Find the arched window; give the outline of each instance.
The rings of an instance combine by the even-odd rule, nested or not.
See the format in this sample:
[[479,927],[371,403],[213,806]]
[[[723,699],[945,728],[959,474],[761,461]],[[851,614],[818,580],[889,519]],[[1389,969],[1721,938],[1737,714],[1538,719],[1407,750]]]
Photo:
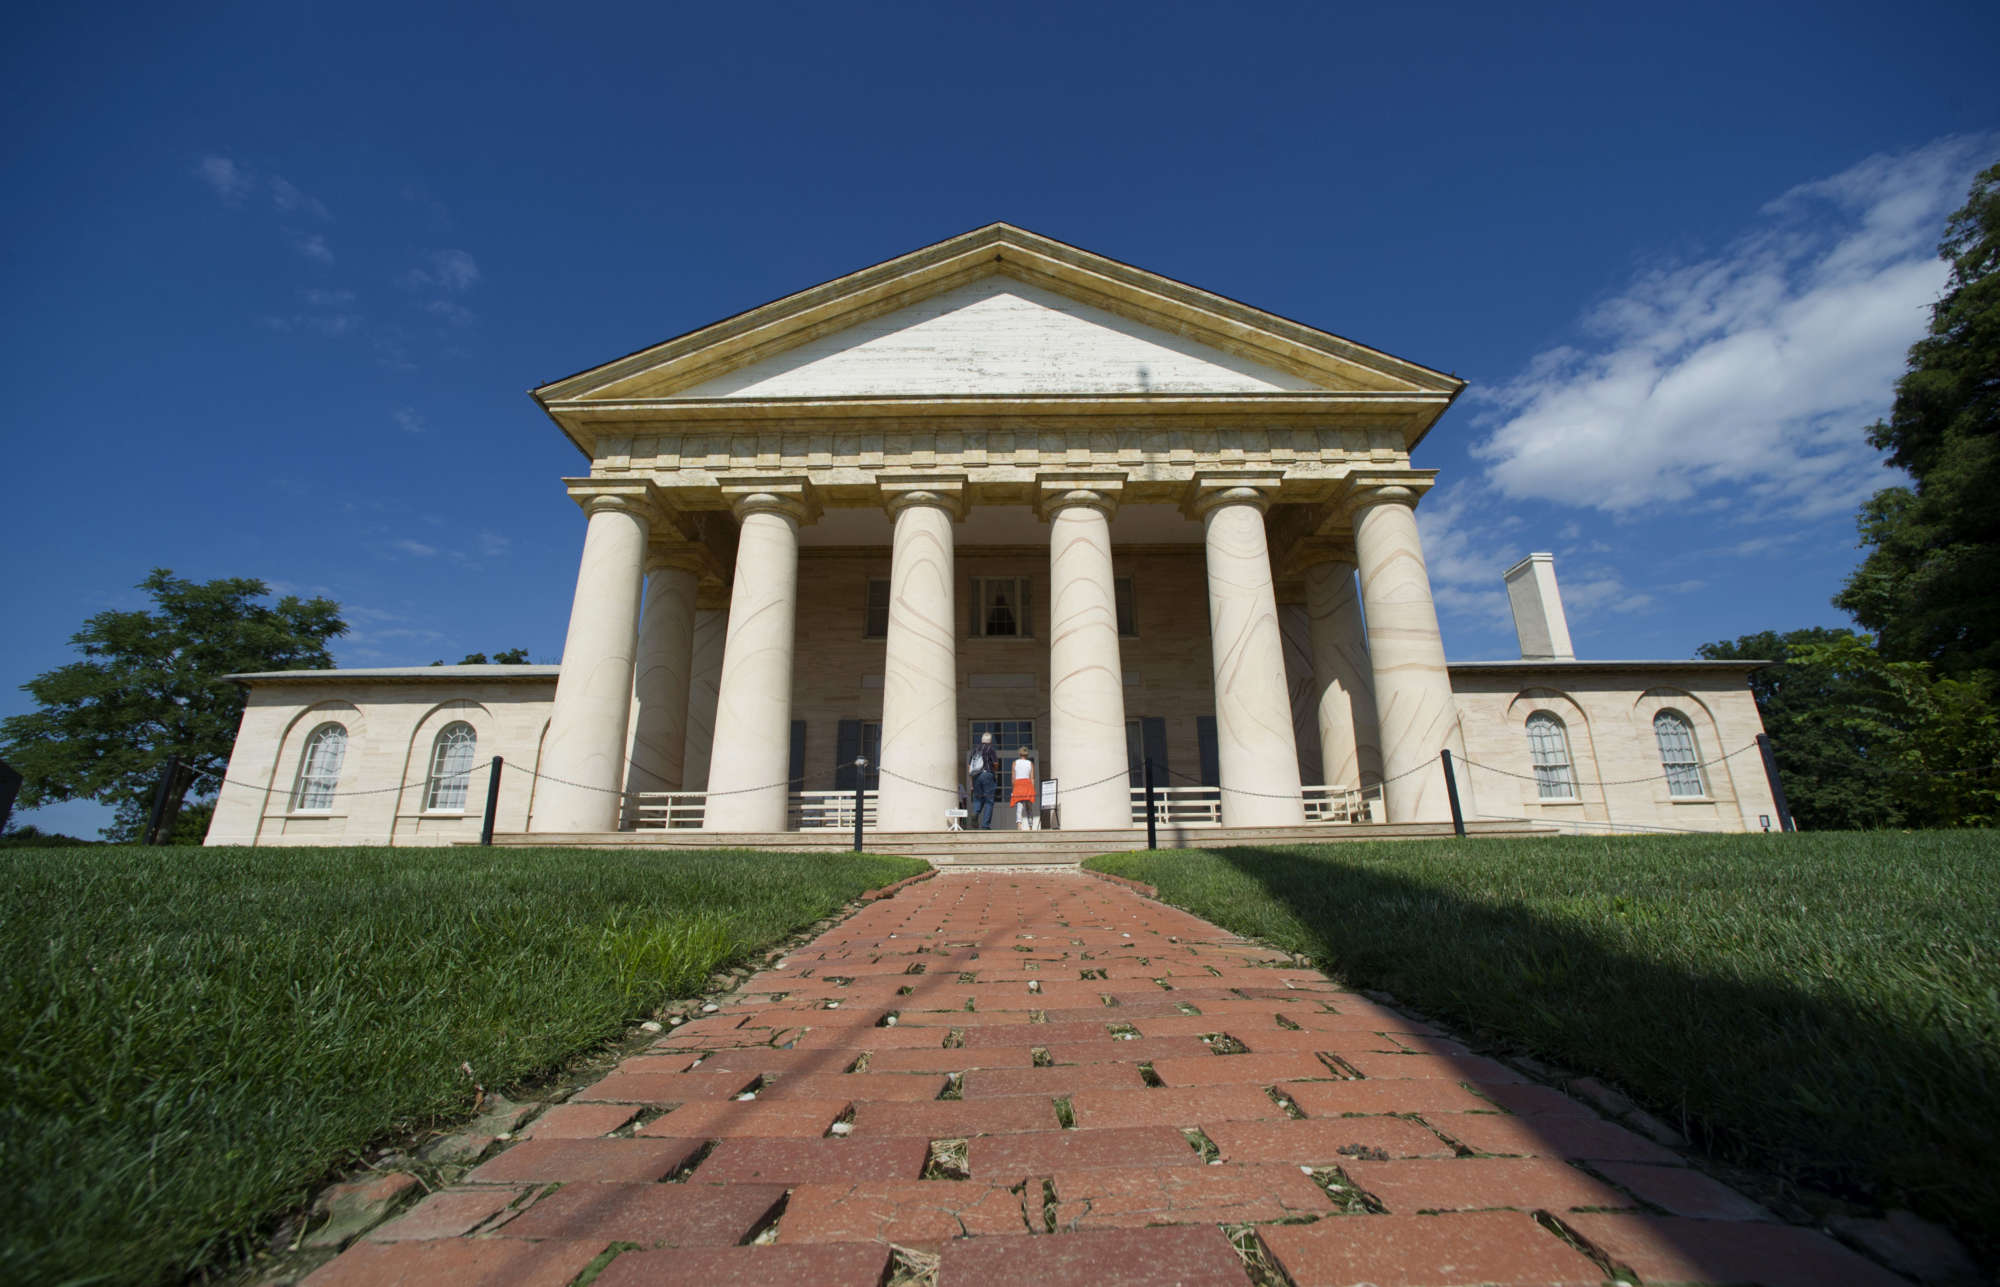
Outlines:
[[306,740],[292,801],[293,811],[326,811],[332,808],[345,753],[347,730],[339,723],[326,723],[315,728]]
[[1527,719],[1526,728],[1539,798],[1547,800],[1566,800],[1576,798],[1575,782],[1565,728],[1561,720],[1549,713],[1537,711]]
[[467,792],[467,784],[476,749],[476,734],[468,723],[460,721],[446,725],[437,735],[434,743],[425,809],[429,811],[463,811]]
[[1702,780],[1697,750],[1692,728],[1688,720],[1678,712],[1667,710],[1656,714],[1653,723],[1663,768],[1671,797],[1699,797],[1706,794]]

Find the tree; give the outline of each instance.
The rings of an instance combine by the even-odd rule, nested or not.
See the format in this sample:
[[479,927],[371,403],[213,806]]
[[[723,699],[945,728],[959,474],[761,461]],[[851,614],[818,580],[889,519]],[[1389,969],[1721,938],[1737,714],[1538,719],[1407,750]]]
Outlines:
[[[498,651],[489,659],[485,653],[471,653],[462,658],[456,665],[516,665],[528,663],[529,655],[525,648]],[[441,666],[445,664],[441,659],[432,661],[431,666]]]
[[1830,711],[1833,722],[1851,736],[1911,826],[1990,827],[2000,823],[2000,712],[1993,673],[1981,670],[1964,676],[1937,676],[1928,662],[1889,661],[1864,638],[1841,632],[1841,636],[1796,649],[1792,657],[1803,668],[1822,668],[1868,694],[1867,700]]
[[1697,651],[1705,658],[1734,660],[1767,659],[1774,663],[1751,674],[1749,681],[1771,744],[1791,811],[1801,828],[1819,830],[1901,826],[1907,819],[1902,797],[1871,761],[1868,741],[1846,721],[1848,713],[1880,704],[1881,690],[1849,669],[1813,657],[1810,648],[1852,640],[1867,646],[1851,629],[1814,627],[1782,633],[1767,631],[1703,645]]
[[286,596],[273,605],[260,602],[270,591],[261,580],[236,578],[194,583],[157,568],[139,586],[153,599],[153,610],[98,612],[70,639],[86,658],[43,674],[24,685],[42,709],[0,721],[0,746],[24,779],[20,803],[24,807],[88,797],[117,806],[114,824],[103,832],[107,839],[137,839],[146,822],[152,791],[169,756],[178,755],[202,774],[194,786],[198,803],[184,811],[174,839],[198,839],[228,760],[246,698],[240,687],[219,680],[234,672],[321,668],[334,664],[325,644],[347,630],[335,602]]
[[1879,650],[1893,661],[1932,661],[1942,675],[2000,668],[2000,488],[2000,164],[1980,173],[1963,208],[1952,216],[1938,251],[1953,266],[1946,292],[1933,307],[1928,334],[1911,347],[1890,416],[1869,429],[1870,443],[1889,452],[1888,463],[1909,472],[1913,484],[1885,489],[1864,504],[1858,520],[1866,556],[1833,602],[1877,634]]

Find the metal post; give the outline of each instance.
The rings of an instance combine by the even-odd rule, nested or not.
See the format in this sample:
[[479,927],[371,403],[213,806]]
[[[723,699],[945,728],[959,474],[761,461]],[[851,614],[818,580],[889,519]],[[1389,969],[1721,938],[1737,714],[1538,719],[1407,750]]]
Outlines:
[[168,803],[180,776],[180,761],[178,755],[170,755],[156,786],[147,824],[142,836],[142,844],[153,845],[161,843],[160,835],[168,810]]
[[1150,756],[1143,757],[1144,806],[1145,810],[1148,851],[1157,849],[1154,781]]
[[1795,832],[1796,827],[1787,803],[1771,741],[1767,733],[1761,732],[1756,736],[1782,831]]
[[499,756],[495,756],[491,763],[489,783],[484,809],[480,842],[481,846],[491,846],[495,825],[499,791],[504,760]]
[[854,762],[855,770],[854,819],[854,834],[853,851],[858,853],[863,851],[865,770],[868,763],[867,759],[858,757]]
[[1441,751],[1441,756],[1445,783],[1455,834],[1459,838],[1465,838],[1466,832],[1453,767],[1451,751],[1447,748]]

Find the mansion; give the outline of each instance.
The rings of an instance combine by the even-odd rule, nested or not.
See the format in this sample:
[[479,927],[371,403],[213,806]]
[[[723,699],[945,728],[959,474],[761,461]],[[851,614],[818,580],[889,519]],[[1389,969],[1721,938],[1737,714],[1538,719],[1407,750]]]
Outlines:
[[1576,660],[1549,555],[1528,553],[1506,576],[1524,654],[1518,662],[1447,661],[1414,515],[1436,472],[1412,467],[1411,454],[1465,386],[1453,376],[1006,224],[994,224],[795,294],[538,389],[533,396],[588,465],[562,482],[583,514],[582,552],[560,666],[421,667],[239,674],[249,696],[208,844],[435,844],[477,840],[498,755],[495,826],[511,838],[585,844],[659,831],[661,843],[851,827],[856,800],[876,833],[935,833],[957,828],[968,747],[990,732],[1007,760],[1028,747],[1064,832],[1143,828],[1149,770],[1156,820],[1220,834],[1422,834],[1451,826],[1443,751],[1468,824],[1519,829],[1741,831],[1778,823],[1744,662]]

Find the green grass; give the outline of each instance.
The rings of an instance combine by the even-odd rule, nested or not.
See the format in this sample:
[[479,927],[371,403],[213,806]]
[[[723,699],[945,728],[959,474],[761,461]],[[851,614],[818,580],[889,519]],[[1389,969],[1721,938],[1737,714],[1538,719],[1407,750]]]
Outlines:
[[0,1262],[10,1280],[55,1283],[171,1281],[243,1251],[261,1223],[293,1205],[372,1140],[462,1116],[478,1083],[496,1089],[551,1069],[670,999],[695,993],[711,973],[834,911],[858,894],[924,868],[915,860],[869,856],[507,849],[230,849],[108,847],[12,850],[0,862]]
[[1400,842],[1113,855],[1087,865],[1158,886],[1162,898],[1232,929],[1307,954],[1352,985],[1388,991],[1414,1007],[1502,1044],[1611,1080],[1668,1121],[1684,1125],[1718,1155],[1851,1197],[1913,1207],[1993,1250],[2000,1217],[2000,833],[1970,831]]

